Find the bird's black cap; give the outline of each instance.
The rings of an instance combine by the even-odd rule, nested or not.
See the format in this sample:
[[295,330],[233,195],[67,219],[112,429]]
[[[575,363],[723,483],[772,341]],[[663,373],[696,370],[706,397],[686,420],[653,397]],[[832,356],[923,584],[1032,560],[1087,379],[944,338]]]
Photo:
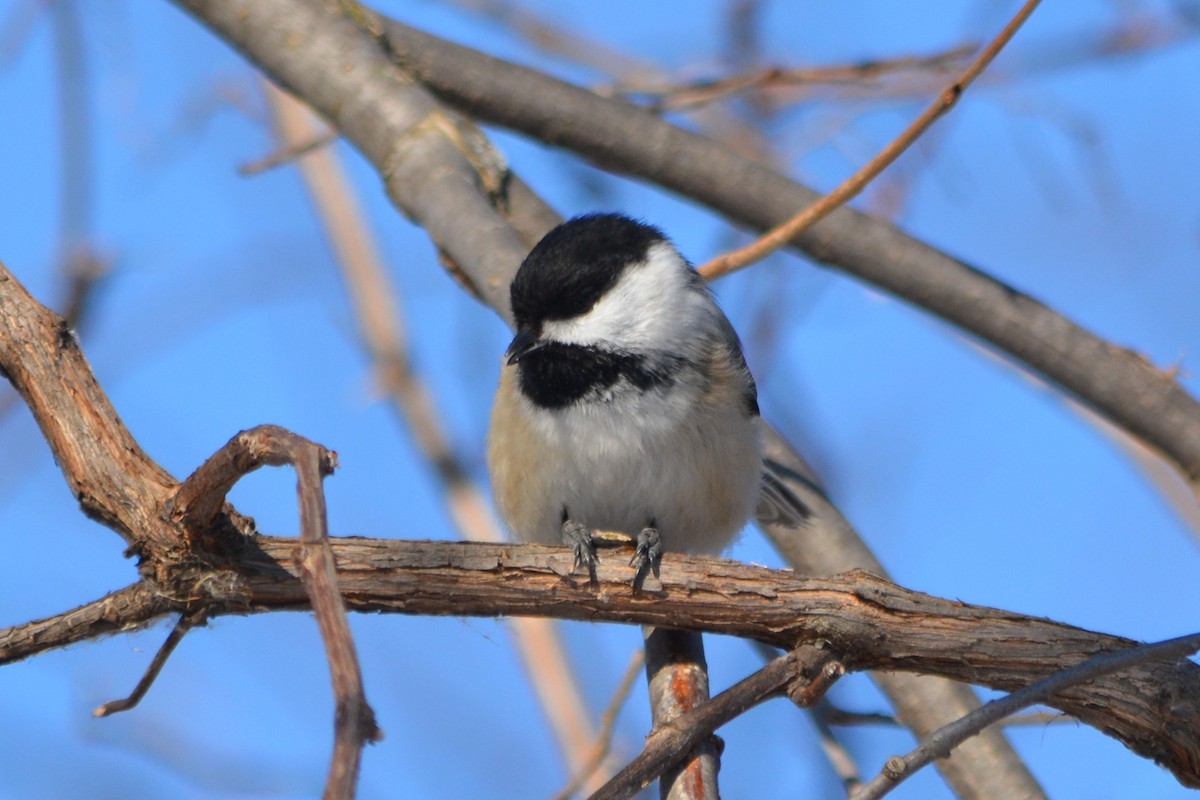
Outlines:
[[528,328],[546,320],[564,320],[586,313],[617,281],[626,265],[644,260],[650,247],[667,239],[658,228],[616,213],[596,213],[576,217],[560,224],[544,236],[525,258],[510,287],[510,300],[517,327]]

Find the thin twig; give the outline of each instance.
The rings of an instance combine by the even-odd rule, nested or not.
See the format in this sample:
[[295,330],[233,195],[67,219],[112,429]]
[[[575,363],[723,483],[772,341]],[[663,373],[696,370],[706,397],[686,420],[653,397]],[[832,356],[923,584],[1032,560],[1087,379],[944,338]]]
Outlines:
[[[654,62],[643,60],[614,49],[610,43],[581,35],[578,31],[556,25],[523,5],[509,0],[452,0],[459,6],[486,15],[492,21],[526,40],[531,47],[572,61],[616,79],[594,87],[595,93],[610,97],[617,94],[639,93],[642,85],[652,92],[654,86],[666,86],[671,76]],[[712,136],[738,151],[768,164],[781,161],[760,127],[751,124],[719,105],[702,105],[696,109],[693,118],[698,126]]]
[[628,699],[634,683],[644,664],[644,650],[638,649],[633,653],[608,705],[601,716],[594,752],[586,764],[551,800],[567,800],[580,790],[584,783],[591,779],[610,753],[618,714]]
[[381,740],[382,732],[377,726],[374,714],[365,697],[361,673],[345,607],[337,587],[334,557],[330,546],[322,481],[323,477],[332,472],[335,460],[331,452],[292,433],[286,441],[289,458],[297,472],[301,530],[300,545],[295,552],[295,562],[308,595],[322,636],[330,669],[336,706],[334,750],[323,796],[327,800],[352,800],[355,796],[362,751],[366,743]]
[[905,130],[866,164],[831,192],[747,246],[719,256],[702,265],[699,270],[707,279],[712,280],[760,260],[786,244],[796,236],[857,195],[867,184],[917,140],[932,123],[952,108],[972,81],[986,68],[1036,8],[1041,0],[1028,0],[997,36],[962,73],[941,91],[937,97]]
[[[902,725],[893,715],[873,712],[857,712],[845,710],[823,701],[817,712],[828,725],[836,727],[887,726],[895,727]],[[995,724],[1005,727],[1040,726],[1055,725],[1065,723],[1079,723],[1074,717],[1059,711],[1034,711],[1026,713],[1013,714],[1001,720]]]
[[643,752],[589,800],[603,800],[630,796],[644,787],[671,764],[686,756],[695,746],[720,726],[768,699],[787,693],[797,695],[797,689],[810,682],[825,688],[843,670],[830,654],[810,645],[804,645],[778,657],[759,670],[701,705],[678,716],[668,724],[655,728],[647,738]]
[[288,164],[307,154],[336,141],[338,135],[335,130],[330,129],[322,132],[316,132],[306,140],[289,143],[260,158],[244,163],[238,167],[238,174],[244,177],[256,175],[274,168]]
[[555,24],[524,5],[510,0],[452,0],[453,4],[486,17],[490,22],[503,27],[516,36],[525,40],[528,45],[543,52],[571,60],[576,63],[609,75],[634,76],[656,73],[658,67],[653,61],[640,60],[616,49],[608,42],[580,34],[577,30]]
[[716,79],[690,82],[671,86],[641,87],[629,93],[654,97],[649,108],[661,111],[687,110],[748,91],[796,86],[863,83],[897,72],[923,70],[947,70],[975,50],[975,45],[958,45],[945,51],[922,56],[909,55],[852,64],[843,64],[815,67],[786,67],[776,66],[759,68],[751,72]]
[[54,31],[61,165],[58,271],[65,286],[64,297],[59,303],[60,313],[73,329],[82,327],[96,281],[110,269],[107,260],[99,255],[91,242],[95,199],[92,102],[83,33],[77,0],[60,0],[50,5]]
[[1045,700],[1062,691],[1127,668],[1155,661],[1182,658],[1200,650],[1200,632],[1152,644],[1138,646],[1125,650],[1096,655],[1073,667],[1062,670],[1006,696],[990,702],[973,712],[937,730],[908,755],[889,758],[884,768],[877,776],[851,796],[853,800],[876,800],[887,794],[904,780],[935,759],[947,757],[958,744],[1017,711]]
[[96,708],[93,712],[93,717],[104,717],[134,708],[144,696],[149,689],[174,650],[188,632],[195,627],[202,626],[207,622],[207,610],[203,608],[195,612],[180,617],[148,666],[143,676],[133,690],[126,698],[110,701]]
[[853,757],[833,730],[831,721],[825,711],[831,707],[824,700],[812,709],[810,716],[817,731],[821,747],[829,763],[842,784],[844,790],[848,795],[862,784],[861,774]]
[[[846,793],[862,783],[858,768],[851,754],[838,738],[827,718],[828,710],[834,708],[825,696],[819,700],[807,706],[808,714],[818,732],[819,742],[832,769],[842,783]],[[770,661],[778,656],[778,650],[763,643],[757,641],[752,644],[764,661]]]

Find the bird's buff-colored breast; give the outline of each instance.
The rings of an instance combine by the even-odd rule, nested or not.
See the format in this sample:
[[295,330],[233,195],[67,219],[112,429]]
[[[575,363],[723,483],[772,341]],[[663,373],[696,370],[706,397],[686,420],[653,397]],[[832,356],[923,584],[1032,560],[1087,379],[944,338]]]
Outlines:
[[[505,365],[492,411],[488,452],[489,471],[498,508],[517,539],[558,544],[564,508],[573,520],[592,528],[619,531],[632,536],[651,523],[658,529],[666,550],[716,553],[726,546],[752,513],[758,494],[762,458],[753,419],[743,411],[738,381],[720,381],[719,395],[710,387],[678,386],[674,392],[625,398],[620,404],[596,400],[547,413],[543,408],[536,414],[516,388],[516,366]],[[680,414],[680,408],[698,404],[698,413]]]

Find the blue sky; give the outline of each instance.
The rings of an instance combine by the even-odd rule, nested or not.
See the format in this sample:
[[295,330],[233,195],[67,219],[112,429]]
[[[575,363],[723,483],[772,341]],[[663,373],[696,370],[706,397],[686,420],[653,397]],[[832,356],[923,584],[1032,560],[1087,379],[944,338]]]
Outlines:
[[[236,167],[273,149],[254,75],[236,55],[167,2],[80,4],[91,154],[91,240],[112,262],[81,340],[102,384],[145,451],[181,478],[242,427],[275,422],[338,450],[342,467],[326,484],[335,534],[457,539],[431,474],[375,391],[335,262],[295,169],[239,178]],[[784,254],[717,285],[719,297],[746,342],[767,415],[816,462],[839,504],[902,585],[1147,641],[1195,631],[1200,553],[1197,537],[1121,445],[1046,386],[932,317],[843,275]],[[1161,16],[1168,5],[1071,0],[1043,6],[994,68],[1014,81],[977,87],[898,168],[912,179],[895,222],[1165,367],[1182,362],[1185,387],[1200,390],[1191,365],[1200,349],[1200,154],[1197,150],[1200,36],[1133,57],[1092,58],[1069,69],[1022,72],[1038,42],[1057,49],[1132,12]],[[90,709],[129,691],[166,633],[165,625],[36,657],[0,671],[0,797],[301,798],[319,793],[331,742],[331,708],[324,654],[309,614],[222,619],[186,638],[139,709],[100,721]],[[388,738],[365,754],[361,797],[548,796],[566,777],[501,621],[360,616],[352,618],[371,700]],[[54,614],[134,580],[119,538],[80,514],[27,412],[19,407],[0,417],[0,626]],[[482,481],[487,413],[507,330],[444,275],[427,239],[386,204],[378,177],[346,145],[338,145],[400,293],[415,352],[463,456]],[[0,259],[44,302],[56,301],[62,170],[52,25],[42,10],[18,44],[0,53],[0,94],[10,112],[0,124]],[[993,34],[1017,5],[966,3],[768,3],[761,31],[766,61],[800,66],[931,52]],[[740,239],[712,213],[645,185],[598,173],[567,154],[494,131],[513,167],[563,214],[615,208],[661,225],[697,263]],[[722,74],[722,3],[662,4],[537,1],[528,8],[689,78]],[[766,128],[792,175],[829,189],[904,126],[924,102],[846,103],[824,98],[781,110]],[[776,701],[725,728],[724,786],[730,797],[841,796],[805,717]],[[1070,724],[1014,730],[1013,741],[1054,798],[1184,797],[1171,776],[1086,726]],[[543,53],[486,19],[440,3],[386,3],[398,17],[445,36],[588,84],[605,77]],[[634,628],[568,624],[564,634],[598,714],[640,639]],[[294,476],[263,470],[238,484],[231,499],[269,533],[295,533]],[[866,775],[912,741],[894,729],[849,729],[844,737]],[[714,688],[728,686],[760,664],[747,644],[713,637],[708,646]],[[621,715],[616,745],[632,755],[647,728],[642,687]],[[834,702],[859,711],[884,709],[867,679],[855,675],[834,689]],[[750,530],[730,554],[767,565],[780,559]],[[931,771],[897,791],[896,797],[949,796]]]

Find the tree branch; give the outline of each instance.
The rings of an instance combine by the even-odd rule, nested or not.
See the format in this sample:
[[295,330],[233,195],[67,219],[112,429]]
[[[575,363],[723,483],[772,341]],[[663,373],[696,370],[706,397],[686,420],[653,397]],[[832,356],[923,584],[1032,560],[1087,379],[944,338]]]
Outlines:
[[181,616],[172,629],[167,638],[157,651],[150,664],[132,692],[125,698],[104,703],[93,711],[93,717],[103,717],[129,710],[137,706],[145,695],[178,645],[187,633],[195,627],[205,624],[207,617],[205,609],[201,608],[192,614]]
[[[861,571],[829,579],[802,579],[789,572],[764,569],[722,559],[669,554],[662,566],[660,586],[635,595],[628,586],[633,574],[615,558],[601,563],[597,590],[571,575],[572,560],[567,548],[530,545],[453,544],[335,538],[340,583],[349,610],[449,615],[525,615],[670,627],[742,636],[790,650],[804,642],[826,641],[846,668],[919,672],[1010,691],[1075,664],[1096,653],[1125,649],[1137,643],[1050,621],[942,599],[903,589]],[[1123,741],[1128,747],[1168,768],[1185,784],[1200,787],[1200,667],[1187,661],[1143,665],[1058,694],[1048,703]],[[303,592],[274,575],[244,574],[249,609],[303,607]],[[263,537],[258,541],[268,564],[285,558],[291,541]]]
[[30,408],[72,492],[88,516],[117,531],[136,553],[146,546],[168,546],[174,538],[167,525],[146,513],[158,507],[164,494],[176,481],[142,451],[97,383],[72,331],[59,315],[32,299],[7,268],[0,262],[0,368]]
[[140,581],[73,609],[50,617],[0,629],[0,666],[22,660],[31,656],[84,641],[89,641],[117,633],[134,631],[144,627],[177,609],[176,601],[156,591],[148,582]]
[[[804,643],[820,643],[849,670],[888,670],[928,673],[1011,692],[1100,653],[1126,650],[1138,643],[1043,619],[934,597],[902,588],[863,571],[819,580],[717,558],[668,554],[661,567],[661,584],[633,593],[629,567],[609,558],[599,564],[597,588],[571,574],[572,554],[565,547],[336,538],[330,541],[338,566],[338,583],[349,611],[462,616],[522,615],[667,627],[740,636],[790,650]],[[1052,695],[1046,703],[1092,725],[1167,768],[1186,786],[1200,787],[1200,667],[1184,659],[1138,665]],[[207,600],[212,616],[308,608],[310,602],[293,561],[296,539],[261,536],[249,541],[235,574],[217,571],[199,585],[239,588]],[[70,643],[63,635],[49,641],[27,626],[0,631],[1,653],[28,655]],[[110,620],[108,631],[149,621],[142,608],[129,620]],[[72,641],[81,641],[94,634],[83,626]],[[178,610],[168,605],[159,615]]]
[[911,146],[938,119],[953,107],[966,89],[994,59],[1033,12],[1041,0],[1026,0],[1025,4],[1002,30],[954,80],[896,137],[875,156],[833,190],[802,209],[785,222],[775,227],[750,244],[716,257],[697,268],[706,279],[712,280],[761,260],[785,245],[858,195],[867,185]]
[[945,726],[926,739],[908,755],[889,759],[883,771],[872,780],[850,795],[853,800],[878,800],[901,782],[935,759],[946,757],[957,746],[986,727],[999,722],[1014,713],[1066,689],[1135,665],[1157,660],[1173,660],[1193,654],[1200,649],[1200,634],[1193,634],[1153,644],[1138,646],[1123,651],[1099,654],[1076,666],[1064,670],[987,704],[968,715]]
[[810,645],[805,645],[775,659],[761,669],[704,703],[656,726],[649,735],[643,751],[602,788],[591,796],[588,800],[615,800],[633,796],[666,770],[702,746],[704,742],[717,728],[764,701],[783,694],[791,688],[804,695],[806,705],[825,691],[842,672],[826,653]]
[[672,746],[658,758],[646,759],[644,754],[623,769],[592,796],[593,800],[600,798],[631,797],[655,779],[659,779],[659,795],[662,800],[719,800],[720,741],[710,734],[716,725],[700,730],[704,726],[686,725],[679,720],[710,701],[709,677],[702,636],[697,632],[647,627],[643,631],[645,662],[652,726],[648,740],[653,740],[656,731],[679,728],[681,732],[695,734],[672,740]]
[[300,534],[298,546],[293,543],[292,559],[317,620],[329,663],[336,706],[334,749],[324,793],[326,800],[349,800],[354,797],[363,746],[383,737],[364,692],[360,668],[339,586],[327,529],[327,517],[322,480],[336,468],[336,453],[278,426],[263,425],[237,434],[180,485],[172,499],[177,518],[189,530],[214,523],[227,493],[240,478],[264,465],[293,465],[298,477],[297,491],[300,508]]

